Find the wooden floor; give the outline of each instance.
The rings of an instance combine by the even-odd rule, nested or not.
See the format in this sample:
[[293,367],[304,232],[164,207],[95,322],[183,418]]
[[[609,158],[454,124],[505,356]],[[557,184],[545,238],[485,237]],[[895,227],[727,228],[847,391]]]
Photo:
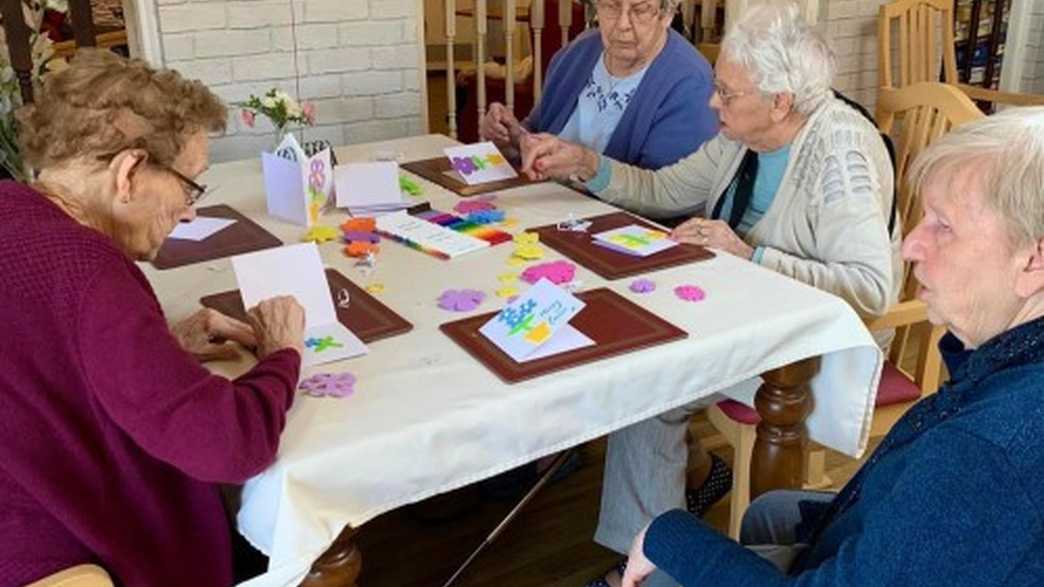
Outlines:
[[[456,585],[463,587],[579,587],[614,564],[620,556],[594,543],[592,539],[598,516],[605,438],[586,444],[581,450],[582,466],[576,473],[555,484],[545,487],[488,549],[482,553]],[[470,487],[425,503],[387,513],[365,525],[361,537],[364,567],[361,585],[365,587],[439,587],[510,510],[515,502],[484,499],[477,488]],[[827,468],[834,487],[838,488],[853,475],[860,463],[828,450]],[[727,496],[709,512],[705,520],[724,532],[728,522],[728,500]],[[697,416],[693,430],[709,445],[720,444],[707,421]],[[727,446],[713,451],[731,462],[731,450]],[[442,522],[427,520],[438,515],[452,516]]]

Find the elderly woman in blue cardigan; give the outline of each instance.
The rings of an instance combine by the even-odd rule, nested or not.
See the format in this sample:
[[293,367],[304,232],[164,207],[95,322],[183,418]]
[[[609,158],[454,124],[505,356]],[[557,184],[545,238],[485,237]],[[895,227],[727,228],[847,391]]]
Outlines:
[[683,511],[671,511],[656,518],[634,541],[622,585],[637,586],[658,567],[687,587],[691,586],[1040,585],[1044,582],[1044,426],[1044,191],[1044,108],[1015,109],[959,127],[930,146],[911,166],[908,180],[921,193],[924,216],[903,243],[903,256],[911,262],[930,321],[949,327],[939,346],[952,378],[937,393],[919,402],[896,424],[862,468],[837,495],[789,491],[768,493],[752,503],[744,519],[740,546]]
[[520,137],[529,132],[547,132],[584,145],[617,160],[653,170],[673,163],[696,150],[718,132],[718,117],[708,106],[714,79],[708,62],[680,35],[669,27],[680,0],[597,0],[598,27],[582,34],[555,56],[549,67],[542,99],[521,123],[503,104],[493,103],[480,123],[480,134],[510,156],[518,154]]

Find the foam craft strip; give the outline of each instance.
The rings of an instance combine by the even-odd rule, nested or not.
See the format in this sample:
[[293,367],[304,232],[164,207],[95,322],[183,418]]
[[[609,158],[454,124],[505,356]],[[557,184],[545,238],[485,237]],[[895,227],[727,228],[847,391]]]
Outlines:
[[512,235],[492,227],[472,222],[454,215],[436,210],[430,210],[416,214],[417,217],[464,234],[486,241],[493,245],[511,241]]

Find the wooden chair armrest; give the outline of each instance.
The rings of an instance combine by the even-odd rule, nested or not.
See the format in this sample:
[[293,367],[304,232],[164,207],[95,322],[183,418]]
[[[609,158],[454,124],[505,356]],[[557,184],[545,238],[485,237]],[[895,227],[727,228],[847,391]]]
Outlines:
[[1044,95],[1020,93],[991,90],[966,84],[955,84],[973,100],[985,101],[1007,105],[1018,106],[1035,106],[1044,105]]
[[918,323],[927,320],[927,308],[923,302],[915,299],[898,303],[891,307],[884,315],[877,318],[866,320],[866,325],[869,330],[887,330]]
[[56,573],[32,583],[25,587],[113,587],[113,582],[105,570],[98,566],[89,564],[82,564]]

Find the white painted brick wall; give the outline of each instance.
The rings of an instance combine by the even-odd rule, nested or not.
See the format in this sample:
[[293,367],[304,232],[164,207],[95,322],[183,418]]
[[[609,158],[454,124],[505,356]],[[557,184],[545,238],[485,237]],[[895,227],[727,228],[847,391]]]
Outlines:
[[1033,0],[1033,5],[1030,24],[1028,32],[1026,58],[1023,71],[1022,91],[1040,94],[1044,94],[1044,0]]
[[838,74],[834,88],[864,105],[873,113],[878,85],[877,29],[877,18],[879,6],[891,0],[827,0],[820,29],[838,58]]
[[[156,11],[164,65],[178,70],[188,77],[202,80],[227,102],[239,102],[275,87],[317,104],[318,126],[304,130],[304,140],[325,139],[336,145],[389,139],[423,133],[422,72],[418,67],[421,50],[416,37],[420,18],[417,0],[156,0]],[[255,157],[273,144],[272,127],[262,122],[254,128],[245,127],[233,106],[227,132],[213,141],[212,156],[215,161]]]

